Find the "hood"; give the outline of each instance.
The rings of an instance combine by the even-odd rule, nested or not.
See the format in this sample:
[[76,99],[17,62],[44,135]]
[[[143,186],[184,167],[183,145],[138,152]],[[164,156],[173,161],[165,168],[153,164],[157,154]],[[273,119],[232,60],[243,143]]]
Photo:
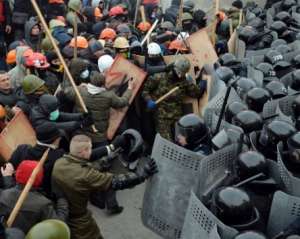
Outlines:
[[75,80],[76,82],[76,78],[78,80],[80,80],[80,75],[83,70],[87,69],[89,64],[88,63],[87,61],[81,58],[75,58],[77,59],[72,59],[69,66],[70,72]]
[[27,46],[20,46],[16,48],[16,65],[21,66],[22,64],[22,57],[25,51],[31,48]]
[[30,34],[33,27],[38,24],[38,21],[33,17],[31,18],[26,22],[25,27],[25,39],[27,43],[30,43],[31,41],[31,34]]

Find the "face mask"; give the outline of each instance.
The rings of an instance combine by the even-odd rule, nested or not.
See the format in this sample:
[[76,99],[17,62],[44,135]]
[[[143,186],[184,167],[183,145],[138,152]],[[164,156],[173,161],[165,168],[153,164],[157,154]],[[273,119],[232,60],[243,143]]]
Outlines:
[[50,121],[56,121],[59,117],[59,110],[54,110],[56,111],[51,112],[49,117]]
[[88,69],[84,70],[80,75],[81,78],[83,79],[87,79],[88,78],[90,73]]

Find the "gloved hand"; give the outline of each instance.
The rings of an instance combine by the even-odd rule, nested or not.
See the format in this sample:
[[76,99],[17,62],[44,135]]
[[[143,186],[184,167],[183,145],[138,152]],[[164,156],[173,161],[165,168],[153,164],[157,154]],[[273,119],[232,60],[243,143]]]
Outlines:
[[92,114],[89,110],[89,112],[83,113],[83,118],[81,124],[82,128],[88,127],[94,124],[94,120],[93,119]]
[[144,166],[142,170],[141,169],[141,174],[140,176],[146,179],[157,173],[158,171],[156,162],[151,158]]
[[151,110],[155,109],[156,108],[156,104],[155,101],[151,100],[148,100],[147,103],[147,108]]
[[112,144],[116,150],[118,148],[120,147],[123,148],[123,149],[127,147],[129,139],[128,138],[126,135],[118,135],[118,137],[117,135],[113,141],[112,140]]

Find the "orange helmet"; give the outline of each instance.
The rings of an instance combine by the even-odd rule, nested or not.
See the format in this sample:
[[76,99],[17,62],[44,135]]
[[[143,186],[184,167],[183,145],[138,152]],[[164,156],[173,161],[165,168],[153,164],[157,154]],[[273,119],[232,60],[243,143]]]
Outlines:
[[12,49],[14,50],[9,51],[6,58],[6,63],[9,64],[15,64],[16,62],[16,49]]
[[116,7],[112,7],[109,12],[109,16],[114,16],[123,15],[124,13],[124,9],[120,6],[114,6]]
[[4,107],[0,104],[0,120],[4,119],[6,115],[6,111]]
[[106,28],[101,32],[100,37],[100,39],[109,40],[113,40],[115,39],[117,35],[114,29],[110,28]]
[[103,16],[100,9],[101,8],[95,7],[94,12],[94,16],[97,17],[102,18]]
[[185,46],[183,41],[179,40],[175,39],[177,40],[173,40],[170,44],[168,48],[170,50],[175,50],[184,51],[188,51],[187,47]]
[[34,53],[27,57],[26,56],[25,65],[28,67],[33,67],[41,69],[43,69],[47,68],[51,65],[48,62],[46,57],[42,54],[38,52],[34,52]]
[[147,32],[151,27],[151,24],[148,22],[141,22],[140,24],[139,22],[138,29],[143,32]]
[[[77,38],[77,47],[80,48],[84,48],[84,49],[88,48],[88,42],[85,37],[79,36]],[[72,38],[72,39],[69,45],[70,46],[74,48],[75,46],[75,38]]]

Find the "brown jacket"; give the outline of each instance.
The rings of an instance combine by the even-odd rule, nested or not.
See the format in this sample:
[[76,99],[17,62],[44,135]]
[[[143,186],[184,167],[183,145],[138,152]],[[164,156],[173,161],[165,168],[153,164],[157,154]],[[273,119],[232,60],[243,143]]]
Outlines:
[[65,155],[55,163],[52,176],[54,181],[61,189],[64,193],[69,203],[69,227],[70,225],[72,239],[98,239],[102,238],[100,231],[96,223],[87,207],[90,193],[94,191],[105,191],[110,188],[112,179],[112,174],[100,172],[93,168],[87,160],[82,159],[69,155]]

